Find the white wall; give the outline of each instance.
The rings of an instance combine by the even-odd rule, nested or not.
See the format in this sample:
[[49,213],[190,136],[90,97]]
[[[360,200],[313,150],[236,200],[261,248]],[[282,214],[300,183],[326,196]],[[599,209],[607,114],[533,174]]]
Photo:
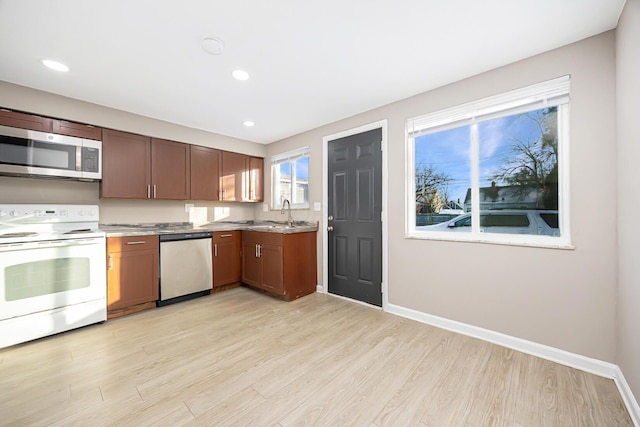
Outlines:
[[617,361],[637,400],[640,395],[640,268],[638,244],[640,240],[640,222],[637,217],[640,210],[640,191],[638,173],[638,165],[640,157],[640,121],[637,116],[640,110],[640,0],[627,0],[616,34],[617,40],[617,110],[618,174],[618,331]]
[[[616,244],[615,59],[615,32],[609,32],[395,103],[271,144],[267,148],[267,162],[270,155],[306,145],[311,145],[310,174],[310,200],[322,201],[322,137],[388,118],[388,165],[387,176],[389,193],[387,211],[389,238],[388,286],[390,303],[529,340],[609,362],[615,362]],[[561,76],[571,74],[571,202],[571,216],[574,250],[564,250],[406,239],[404,235],[405,207],[405,123],[408,118]],[[269,198],[270,177],[266,176],[266,194]],[[319,266],[323,248],[319,241]]]

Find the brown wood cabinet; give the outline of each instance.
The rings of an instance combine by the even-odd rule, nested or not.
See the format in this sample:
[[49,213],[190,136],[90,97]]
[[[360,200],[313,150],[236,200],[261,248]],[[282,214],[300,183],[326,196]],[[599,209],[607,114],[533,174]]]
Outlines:
[[1,125],[44,132],[52,132],[52,119],[45,117],[2,109],[0,109],[0,125]]
[[191,200],[200,200],[215,201],[219,200],[219,189],[221,152],[215,149],[193,145],[191,145],[191,175],[190,179],[191,191]]
[[103,176],[100,185],[101,198],[107,198],[147,199],[151,197],[151,141],[149,137],[123,132],[105,129],[103,133]]
[[245,179],[246,175],[246,162],[247,156],[242,154],[223,151],[222,156],[220,180],[220,200],[225,201],[243,201],[243,191],[246,187]]
[[103,134],[103,177],[100,185],[102,198],[156,199],[175,200],[190,200],[190,146],[186,144],[143,136],[129,133],[104,129]]
[[241,231],[225,231],[223,232],[213,232],[213,286],[216,287],[241,282]]
[[18,112],[2,109],[0,109],[0,125],[51,133],[95,140],[102,140],[102,128],[89,125],[62,120],[54,119],[31,114]]
[[316,260],[316,232],[286,234],[249,231],[242,231],[242,282],[278,296],[288,301],[315,292],[317,283]]
[[248,201],[253,202],[262,202],[264,193],[263,189],[264,165],[264,159],[256,157],[249,157],[248,162],[248,175],[249,179],[248,196]]
[[83,124],[62,120],[52,119],[52,132],[58,134],[65,135],[94,140],[102,140],[102,128],[89,125]]
[[115,317],[132,312],[154,307],[158,296],[158,270],[159,240],[158,235],[150,236],[111,237],[107,238],[107,305],[108,317]]
[[188,200],[191,198],[190,193],[190,145],[182,143],[160,139],[151,138],[152,178],[152,198],[170,200]]

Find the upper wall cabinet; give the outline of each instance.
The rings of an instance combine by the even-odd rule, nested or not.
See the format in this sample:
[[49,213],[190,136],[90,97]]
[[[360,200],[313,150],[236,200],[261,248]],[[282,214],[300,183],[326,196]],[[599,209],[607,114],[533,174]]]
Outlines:
[[101,197],[110,198],[185,200],[190,199],[190,149],[188,144],[146,137],[139,135],[104,129],[103,134],[103,178],[101,182]]
[[248,172],[249,182],[248,201],[253,202],[262,202],[264,197],[263,185],[264,167],[264,159],[256,157],[249,157],[248,162],[249,168]]
[[152,138],[151,143],[152,167],[152,176],[153,198],[172,200],[187,200],[191,199],[190,190],[190,145],[182,143],[160,139]]
[[118,198],[141,199],[150,198],[151,194],[150,184],[151,180],[151,144],[150,137],[105,129],[103,133],[103,176],[100,187],[102,198]]
[[44,132],[52,132],[52,119],[35,115],[34,115],[6,110],[0,110],[0,125],[1,125]]
[[248,156],[243,154],[222,151],[222,156],[220,182],[220,200],[226,201],[259,202],[263,200],[263,188],[264,160],[261,158]]
[[246,188],[247,156],[242,154],[223,151],[222,156],[220,183],[220,200],[225,201],[244,201],[243,192]]
[[191,189],[191,200],[216,201],[220,198],[219,188],[221,152],[215,149],[193,145],[191,145],[191,177],[190,181]]
[[58,134],[78,137],[81,138],[96,140],[102,140],[102,128],[62,120],[52,119],[52,132]]
[[61,120],[24,113],[0,109],[0,125],[32,130],[43,132],[52,133],[94,140],[102,140],[102,129],[94,126]]

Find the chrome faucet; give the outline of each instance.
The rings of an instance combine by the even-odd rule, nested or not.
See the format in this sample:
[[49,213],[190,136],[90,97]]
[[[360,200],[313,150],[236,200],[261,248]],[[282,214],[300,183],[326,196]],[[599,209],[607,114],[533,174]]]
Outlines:
[[288,216],[287,223],[290,227],[293,226],[294,221],[292,217],[291,210],[291,205],[289,200],[288,199],[284,199],[282,203],[281,215],[285,213],[285,205],[287,206],[288,210]]

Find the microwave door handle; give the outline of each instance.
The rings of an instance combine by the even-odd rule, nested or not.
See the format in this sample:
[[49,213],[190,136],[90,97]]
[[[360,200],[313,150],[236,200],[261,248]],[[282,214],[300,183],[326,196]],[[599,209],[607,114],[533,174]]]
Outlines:
[[82,170],[82,147],[83,146],[80,145],[76,146],[76,161],[75,170],[81,172]]

